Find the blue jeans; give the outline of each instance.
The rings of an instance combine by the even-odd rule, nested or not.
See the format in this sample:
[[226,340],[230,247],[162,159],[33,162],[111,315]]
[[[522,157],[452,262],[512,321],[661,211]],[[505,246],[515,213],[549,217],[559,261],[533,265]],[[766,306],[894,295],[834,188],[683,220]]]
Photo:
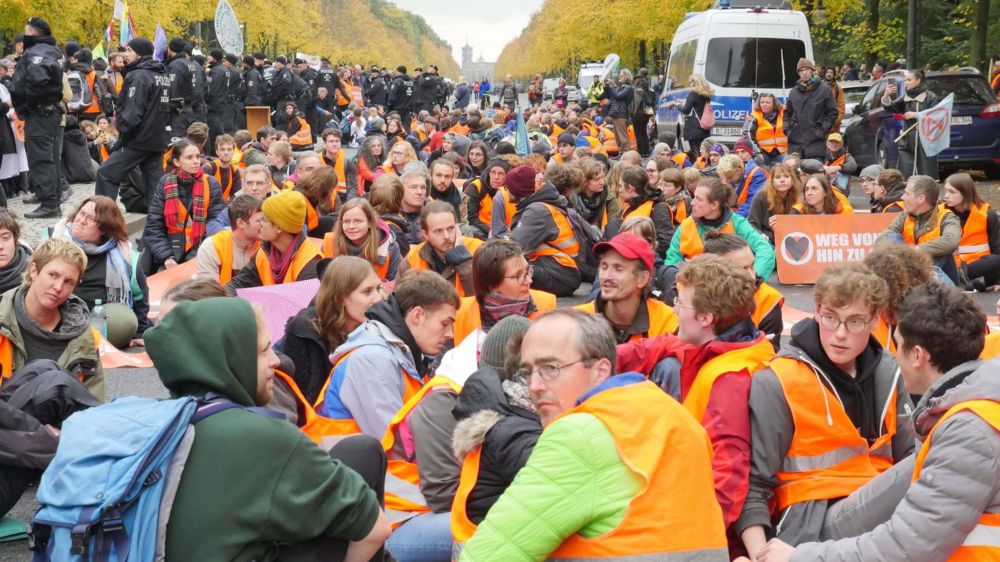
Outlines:
[[761,154],[763,162],[763,165],[769,168],[775,164],[783,162],[785,158],[785,154],[781,153],[775,156],[773,156],[763,151]]
[[[940,256],[932,258],[932,269],[938,281],[946,286],[955,287],[959,279],[958,271],[953,256]],[[890,233],[886,235],[886,239],[894,243],[905,244],[903,237],[897,233]]]
[[411,518],[393,532],[385,545],[387,551],[399,562],[450,562],[453,542],[451,532],[450,513],[424,513]]

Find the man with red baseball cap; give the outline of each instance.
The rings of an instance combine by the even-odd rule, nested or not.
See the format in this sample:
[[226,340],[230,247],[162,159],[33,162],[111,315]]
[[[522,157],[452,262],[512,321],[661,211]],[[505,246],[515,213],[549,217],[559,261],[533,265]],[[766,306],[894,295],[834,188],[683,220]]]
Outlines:
[[629,231],[617,235],[609,241],[596,244],[593,252],[600,258],[599,273],[600,292],[595,301],[577,306],[580,310],[603,315],[611,324],[619,344],[674,332],[677,327],[677,316],[669,306],[649,296],[654,268],[654,257],[652,248],[647,240]]

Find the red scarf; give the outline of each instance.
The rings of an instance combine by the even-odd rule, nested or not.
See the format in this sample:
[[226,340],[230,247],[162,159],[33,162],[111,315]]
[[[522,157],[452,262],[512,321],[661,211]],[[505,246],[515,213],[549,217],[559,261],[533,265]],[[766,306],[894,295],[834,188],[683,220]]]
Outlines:
[[[190,234],[188,241],[190,247],[196,247],[205,236],[208,208],[206,192],[209,188],[204,177],[204,172],[200,167],[193,175],[179,170],[166,176],[164,184],[164,201],[163,214],[168,231],[178,232],[184,230],[189,219],[191,221]],[[184,209],[179,193],[179,182],[192,185],[191,210]],[[184,217],[180,216],[183,208]]]
[[301,232],[293,240],[286,250],[283,256],[272,243],[270,246],[268,259],[272,275],[276,284],[280,284],[284,283],[286,275],[293,259],[296,254],[299,247],[303,241]]

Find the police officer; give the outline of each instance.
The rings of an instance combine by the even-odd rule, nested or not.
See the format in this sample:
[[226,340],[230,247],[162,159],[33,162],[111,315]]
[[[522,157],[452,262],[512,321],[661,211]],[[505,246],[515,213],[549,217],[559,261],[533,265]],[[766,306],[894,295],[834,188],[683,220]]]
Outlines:
[[49,24],[43,18],[33,17],[28,19],[24,35],[24,49],[12,81],[11,100],[16,111],[25,121],[25,146],[31,178],[39,204],[39,208],[24,214],[26,218],[60,217],[60,194],[61,176],[60,169],[64,116],[64,78],[62,70],[62,54],[56,46]]
[[440,83],[440,78],[433,73],[433,66],[429,66],[426,72],[421,73],[414,81],[413,112],[418,113],[422,111],[432,112],[435,103],[439,95]]
[[260,105],[268,105],[268,101],[270,87],[274,74],[274,67],[267,61],[265,53],[260,52],[253,53],[254,61],[254,65],[261,79],[259,85],[260,101]]
[[229,92],[227,99],[226,109],[224,115],[224,129],[227,134],[232,134],[238,129],[238,115],[243,113],[243,99],[245,95],[245,89],[239,67],[239,59],[235,54],[227,53],[224,58],[223,63],[228,74]]
[[[205,71],[205,58],[201,55],[193,55],[193,45],[188,42],[184,45],[189,67],[195,78],[193,91],[194,101],[193,108],[194,121],[207,122],[206,102],[207,90],[207,79]],[[177,137],[183,137],[187,129],[173,133]]]
[[337,73],[337,69],[333,68],[329,60],[325,58],[321,60],[321,66],[317,73],[316,84],[316,92],[319,87],[327,88],[328,96],[336,100],[336,92],[339,90],[342,95],[347,99],[351,99],[351,95]]
[[196,73],[200,73],[196,66],[191,65],[185,50],[186,42],[181,38],[175,37],[168,43],[166,71],[171,83],[170,90],[170,99],[171,109],[169,123],[170,128],[169,137],[183,137],[189,125],[195,121],[193,108],[195,100],[194,92],[197,87]]
[[274,74],[271,80],[269,90],[265,101],[272,109],[275,121],[274,126],[278,128],[283,128],[286,120],[283,109],[286,102],[295,101],[294,90],[294,76],[288,65],[287,59],[283,56],[279,55],[273,63]]
[[153,59],[154,45],[146,38],[134,38],[126,45],[124,54],[126,63],[122,93],[116,117],[120,138],[109,157],[100,165],[95,190],[95,194],[117,198],[121,180],[138,165],[142,173],[147,204],[150,196],[162,174],[161,159],[163,151],[169,140],[166,133],[166,126],[170,109],[170,79],[161,63]]
[[387,97],[387,109],[391,111],[395,111],[400,115],[403,126],[408,131],[410,127],[410,120],[411,107],[414,91],[414,82],[407,73],[406,67],[401,65],[396,68],[396,74],[391,83]]
[[368,81],[368,85],[364,92],[365,101],[368,106],[384,107],[386,102],[386,85],[378,66],[372,66],[370,79]]
[[223,64],[224,56],[223,50],[217,48],[210,51],[208,59],[209,70],[207,79],[208,83],[208,94],[206,98],[207,113],[207,123],[209,127],[209,137],[205,152],[211,154],[215,138],[225,133],[224,117],[229,98],[229,72]]
[[240,128],[246,128],[246,115],[245,108],[251,106],[260,106],[262,103],[262,78],[255,65],[255,58],[249,54],[243,57],[241,81],[242,85],[240,102],[243,110],[237,112],[238,122]]

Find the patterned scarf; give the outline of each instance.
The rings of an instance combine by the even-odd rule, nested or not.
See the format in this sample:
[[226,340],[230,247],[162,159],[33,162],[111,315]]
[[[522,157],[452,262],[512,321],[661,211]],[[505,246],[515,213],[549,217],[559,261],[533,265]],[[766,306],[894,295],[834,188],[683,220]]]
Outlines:
[[531,312],[532,302],[530,295],[524,299],[515,299],[494,291],[484,297],[481,307],[481,321],[484,332],[488,332],[490,328],[505,317],[513,315],[527,316]]
[[[206,184],[203,180],[205,174],[200,167],[195,174],[189,174],[179,170],[166,176],[164,184],[164,217],[168,232],[179,232],[184,230],[188,220],[192,221],[190,239],[186,241],[192,248],[197,246],[205,236],[208,208],[205,204],[205,194]],[[182,221],[180,215],[183,204],[180,198],[179,183],[191,184],[191,210],[185,210],[186,214],[185,220]]]

